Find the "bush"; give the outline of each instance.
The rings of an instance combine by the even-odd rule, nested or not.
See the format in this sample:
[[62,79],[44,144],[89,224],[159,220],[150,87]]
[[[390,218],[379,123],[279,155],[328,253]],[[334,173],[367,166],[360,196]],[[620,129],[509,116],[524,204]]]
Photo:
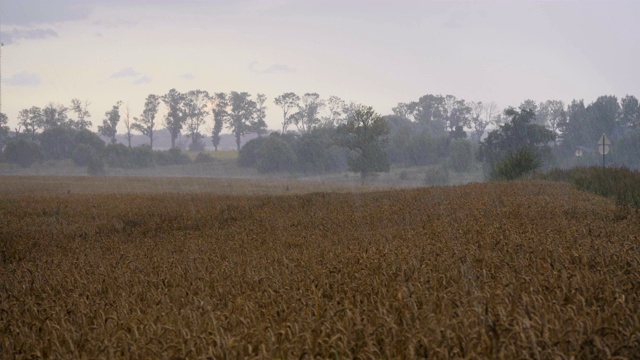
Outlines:
[[149,144],[144,144],[130,149],[130,159],[129,163],[136,168],[142,168],[153,167],[154,163],[154,158],[153,151]]
[[96,134],[86,129],[81,129],[75,134],[74,139],[76,146],[82,144],[88,145],[98,152],[105,148],[105,142]]
[[195,163],[211,163],[215,162],[216,159],[211,154],[203,152],[199,152],[196,156],[195,161]]
[[512,154],[507,155],[505,158],[498,162],[494,169],[492,171],[490,176],[492,180],[513,180],[521,178],[532,173],[542,166],[542,162],[537,154],[534,150],[527,147],[523,147],[518,151]]
[[188,164],[192,161],[187,154],[183,153],[180,148],[175,147],[165,151],[155,151],[154,156],[155,164],[163,166],[168,165],[177,165]]
[[132,158],[131,151],[128,147],[120,143],[115,144],[110,144],[105,147],[104,152],[104,158],[106,163],[109,167],[118,168],[133,168],[133,163]]
[[470,171],[473,161],[473,156],[472,145],[470,141],[466,139],[456,139],[451,142],[450,157],[450,161],[452,169],[458,173]]
[[98,154],[96,150],[91,146],[86,144],[78,144],[75,148],[71,155],[72,160],[76,165],[81,167],[88,166],[91,159]]
[[540,176],[542,179],[554,181],[562,181],[571,183],[579,189],[591,192],[602,196],[613,197],[619,205],[628,205],[636,208],[640,208],[640,172],[631,170],[627,168],[612,168],[590,167],[588,168],[582,167],[566,170],[554,169]]
[[190,150],[188,151],[204,151],[205,149],[205,147],[204,143],[200,138],[197,142],[193,143],[190,144],[188,149]]
[[75,141],[76,131],[69,127],[57,126],[44,130],[40,136],[40,143],[44,154],[47,159],[53,159],[57,160],[70,158],[74,149],[76,146]]
[[443,166],[436,166],[438,167],[433,167],[426,172],[424,180],[426,186],[436,186],[449,185],[450,180],[450,176],[449,172],[447,168]]
[[258,158],[261,146],[266,141],[267,137],[259,137],[249,141],[243,145],[238,154],[238,165],[242,167],[251,167],[256,165],[258,161]]
[[42,160],[43,158],[43,154],[40,145],[35,142],[25,138],[20,137],[20,138],[11,139],[7,144],[4,150],[4,156],[7,162],[17,164],[24,168],[30,167],[33,164]]
[[265,173],[269,172],[290,171],[294,168],[296,160],[295,155],[289,144],[279,137],[277,136],[269,136],[261,145],[257,160],[256,167],[259,172]]

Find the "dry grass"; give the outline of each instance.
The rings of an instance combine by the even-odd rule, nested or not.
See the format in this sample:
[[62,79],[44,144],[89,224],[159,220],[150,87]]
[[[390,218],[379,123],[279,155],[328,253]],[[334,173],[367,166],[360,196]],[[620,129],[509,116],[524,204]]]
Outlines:
[[638,357],[640,350],[640,220],[635,213],[619,215],[612,201],[574,190],[568,184],[545,182],[520,182],[364,193],[321,193],[285,196],[233,196],[210,194],[57,194],[3,194],[0,198],[0,353],[3,357],[124,358],[355,358],[579,358]]

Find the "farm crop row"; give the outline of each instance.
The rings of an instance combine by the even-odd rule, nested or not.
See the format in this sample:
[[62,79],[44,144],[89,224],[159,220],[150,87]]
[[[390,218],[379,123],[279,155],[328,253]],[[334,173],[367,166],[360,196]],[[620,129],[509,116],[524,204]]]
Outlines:
[[232,357],[293,358],[379,358],[454,357],[527,358],[636,356],[640,351],[640,223],[636,213],[618,214],[612,201],[575,190],[569,184],[540,181],[480,184],[455,187],[352,193],[321,193],[281,196],[233,196],[206,194],[22,194],[0,196],[0,353],[20,358],[35,357],[217,358]]

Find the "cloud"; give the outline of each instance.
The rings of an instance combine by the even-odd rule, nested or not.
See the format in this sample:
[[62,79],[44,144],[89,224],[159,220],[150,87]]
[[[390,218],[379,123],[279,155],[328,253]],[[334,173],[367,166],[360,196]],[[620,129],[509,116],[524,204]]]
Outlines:
[[186,73],[182,75],[182,78],[186,80],[193,80],[195,78],[193,74],[189,73]]
[[50,38],[58,38],[58,33],[54,30],[49,28],[45,29],[35,28],[22,29],[14,28],[13,30],[6,32],[0,32],[0,37],[5,45],[18,44],[23,40],[40,40]]
[[40,85],[42,81],[39,75],[33,73],[22,72],[15,74],[8,78],[3,81],[10,86],[35,86]]
[[96,5],[94,1],[72,0],[58,0],[54,1],[48,0],[17,0],[13,1],[3,1],[2,11],[0,14],[0,22],[7,25],[30,25],[46,23],[55,23],[87,19]]
[[121,70],[111,75],[111,78],[115,79],[119,78],[136,77],[140,75],[137,71],[130,67]]
[[139,24],[138,23],[137,21],[122,19],[115,19],[111,20],[98,20],[93,22],[94,25],[105,28],[109,29],[113,28],[126,27],[130,28],[134,27]]
[[135,80],[134,83],[135,85],[146,84],[151,82],[151,78],[149,76],[145,75],[143,75]]
[[249,65],[249,69],[253,72],[264,74],[272,74],[281,73],[285,74],[289,73],[295,73],[296,69],[289,66],[285,64],[273,64],[265,68],[259,68],[258,62],[253,62]]

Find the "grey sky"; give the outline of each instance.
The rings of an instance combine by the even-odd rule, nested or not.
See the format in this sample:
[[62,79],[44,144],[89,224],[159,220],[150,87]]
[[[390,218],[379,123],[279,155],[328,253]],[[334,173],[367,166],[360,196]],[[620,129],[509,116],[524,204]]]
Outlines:
[[467,100],[495,101],[502,107],[517,105],[527,97],[539,101],[550,99],[594,101],[598,95],[640,95],[640,26],[635,19],[640,12],[640,1],[471,1],[239,0],[211,1],[135,0],[2,0],[0,11],[0,40],[6,43],[2,54],[2,107],[14,127],[19,109],[56,102],[68,105],[73,97],[89,100],[94,125],[101,121],[105,112],[118,100],[129,103],[132,114],[139,114],[149,93],[164,94],[171,88],[186,91],[199,88],[211,92],[238,90],[268,95],[268,125],[279,129],[279,114],[271,99],[284,92],[318,92],[324,99],[332,95],[373,106],[379,112],[387,115],[398,102],[409,102],[425,94],[452,94]]

